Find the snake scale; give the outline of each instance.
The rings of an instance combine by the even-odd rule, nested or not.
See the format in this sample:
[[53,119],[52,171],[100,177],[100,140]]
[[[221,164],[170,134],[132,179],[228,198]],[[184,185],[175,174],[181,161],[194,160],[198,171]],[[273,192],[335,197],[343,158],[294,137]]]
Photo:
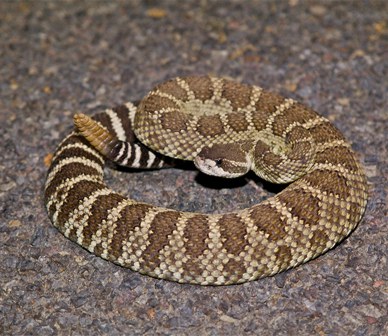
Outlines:
[[[241,283],[272,275],[303,263],[320,255],[344,239],[355,227],[363,215],[367,201],[367,184],[365,174],[350,145],[330,122],[309,108],[297,102],[266,91],[259,87],[207,76],[192,76],[184,78],[175,78],[157,86],[135,107],[131,102],[100,113],[91,118],[79,113],[74,118],[76,127],[61,143],[54,154],[45,185],[45,203],[51,221],[67,237],[96,255],[132,270],[158,278],[184,283],[207,285],[221,285]],[[121,165],[138,168],[159,168],[171,165],[171,160],[166,157],[194,161],[198,168],[208,174],[229,177],[241,176],[251,169],[262,178],[275,183],[290,183],[287,187],[273,197],[249,208],[226,214],[208,214],[183,212],[151,205],[122,196],[106,186],[103,179],[105,160],[111,160]]]

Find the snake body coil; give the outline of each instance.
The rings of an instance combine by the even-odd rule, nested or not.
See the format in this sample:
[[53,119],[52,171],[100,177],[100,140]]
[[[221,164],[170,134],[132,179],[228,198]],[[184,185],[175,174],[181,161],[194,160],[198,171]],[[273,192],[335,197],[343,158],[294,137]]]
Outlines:
[[[173,79],[156,87],[140,103],[138,110],[130,103],[99,114],[91,119],[82,115],[75,116],[76,130],[64,139],[56,151],[47,178],[45,189],[45,203],[52,222],[64,235],[98,256],[150,276],[185,283],[221,285],[246,282],[278,273],[314,258],[336,245],[353,230],[361,218],[367,203],[367,185],[365,175],[350,146],[336,128],[326,119],[299,103],[265,91],[260,88],[213,77],[187,77]],[[225,214],[206,214],[182,212],[154,206],[127,198],[108,188],[103,181],[103,170],[105,159],[111,159],[122,165],[141,168],[159,168],[171,164],[162,154],[184,160],[193,160],[200,169],[207,173],[229,177],[239,176],[251,169],[264,179],[277,183],[292,183],[275,196],[247,209]]]

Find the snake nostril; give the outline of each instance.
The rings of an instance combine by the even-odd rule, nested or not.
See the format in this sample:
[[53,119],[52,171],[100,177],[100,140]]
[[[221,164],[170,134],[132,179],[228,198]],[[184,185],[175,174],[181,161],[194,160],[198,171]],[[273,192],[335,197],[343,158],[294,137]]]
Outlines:
[[218,167],[222,165],[223,161],[223,159],[218,159],[216,160],[215,161],[217,167],[218,165]]

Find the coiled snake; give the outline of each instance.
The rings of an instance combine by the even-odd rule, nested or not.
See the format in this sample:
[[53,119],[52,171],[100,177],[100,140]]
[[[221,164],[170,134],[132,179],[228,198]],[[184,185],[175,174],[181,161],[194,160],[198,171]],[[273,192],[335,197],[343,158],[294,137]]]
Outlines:
[[[291,99],[286,99],[257,87],[207,76],[172,79],[159,85],[142,100],[137,108],[129,103],[96,115],[93,119],[81,114],[75,116],[76,129],[62,141],[54,155],[45,185],[45,202],[49,216],[53,223],[64,235],[96,255],[133,270],[155,277],[184,283],[220,285],[240,283],[271,275],[296,266],[320,255],[344,239],[356,226],[365,210],[367,199],[366,177],[349,144],[335,127],[314,111]],[[251,169],[262,178],[275,183],[290,183],[283,191],[259,204],[233,213],[219,214],[188,213],[159,207],[129,199],[108,188],[102,179],[105,160],[110,159],[121,165],[140,168],[158,168],[169,166],[172,162],[165,156],[194,161],[196,166],[205,173],[227,177],[241,176]]]

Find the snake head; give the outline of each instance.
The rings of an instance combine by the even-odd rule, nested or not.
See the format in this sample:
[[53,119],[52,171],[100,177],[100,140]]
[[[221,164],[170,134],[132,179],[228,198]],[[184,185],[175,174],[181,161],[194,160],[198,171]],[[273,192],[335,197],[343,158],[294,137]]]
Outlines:
[[215,145],[203,147],[194,160],[195,166],[202,172],[208,175],[229,178],[233,178],[241,176],[247,173],[251,167],[251,160],[250,160],[247,152],[238,144],[213,144]]

